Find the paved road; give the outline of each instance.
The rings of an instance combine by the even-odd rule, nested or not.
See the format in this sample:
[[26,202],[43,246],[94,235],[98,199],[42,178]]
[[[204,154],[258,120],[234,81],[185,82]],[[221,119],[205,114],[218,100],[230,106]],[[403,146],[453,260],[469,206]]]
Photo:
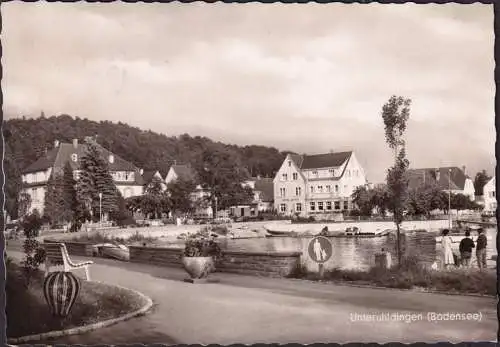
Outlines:
[[[154,343],[183,344],[281,343],[350,342],[375,342],[382,343],[398,341],[405,343],[449,341],[454,343],[462,341],[496,341],[497,333],[496,300],[492,298],[441,295],[406,291],[371,289],[284,279],[274,279],[224,274],[213,274],[222,281],[216,284],[192,284],[183,282],[184,270],[114,261],[105,259],[94,259],[96,263],[91,268],[92,279],[132,288],[150,296],[156,304],[153,311],[144,316],[85,334],[61,338],[43,343],[94,344]],[[414,322],[392,321],[364,322],[351,320],[353,313],[363,314],[404,313],[422,314],[422,319]],[[451,321],[431,322],[427,320],[427,312],[481,313],[481,321]],[[21,253],[9,250],[9,256],[20,257]],[[71,257],[78,261],[85,258]]]

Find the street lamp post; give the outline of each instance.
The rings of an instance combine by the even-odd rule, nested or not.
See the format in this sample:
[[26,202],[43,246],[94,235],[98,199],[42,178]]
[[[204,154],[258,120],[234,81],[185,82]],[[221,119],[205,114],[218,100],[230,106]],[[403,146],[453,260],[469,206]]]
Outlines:
[[217,217],[217,213],[218,207],[217,205],[218,201],[217,196],[215,196],[215,214],[214,219],[218,218]]
[[102,226],[102,194],[100,191],[99,196],[100,212],[100,226]]
[[448,192],[448,212],[449,226],[450,231],[452,226],[451,215],[451,169],[449,169],[448,172],[449,175],[448,176],[449,187]]

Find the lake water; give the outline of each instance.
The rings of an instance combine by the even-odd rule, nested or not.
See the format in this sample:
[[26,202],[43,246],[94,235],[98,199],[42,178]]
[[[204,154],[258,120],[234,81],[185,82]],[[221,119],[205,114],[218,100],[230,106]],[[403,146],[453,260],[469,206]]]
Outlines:
[[[385,237],[371,238],[330,238],[333,246],[333,255],[325,264],[325,269],[339,268],[346,269],[366,269],[373,266],[375,253],[380,252],[382,248],[392,253],[393,261],[396,261],[396,234],[391,234]],[[312,238],[281,237],[272,237],[268,238],[240,239],[230,239],[223,241],[222,247],[229,250],[252,251],[258,252],[273,251],[299,251],[303,253],[302,261],[311,271],[316,271],[319,266],[309,258],[307,251],[308,243]],[[441,248],[440,243],[435,242],[435,232],[413,232],[403,236],[402,245],[406,250],[406,254],[413,254],[418,256],[424,264],[430,265],[440,256]],[[496,228],[486,229],[488,237],[487,259],[497,254],[496,245]],[[473,258],[473,266],[477,266],[474,253]],[[458,250],[458,242],[452,245]]]

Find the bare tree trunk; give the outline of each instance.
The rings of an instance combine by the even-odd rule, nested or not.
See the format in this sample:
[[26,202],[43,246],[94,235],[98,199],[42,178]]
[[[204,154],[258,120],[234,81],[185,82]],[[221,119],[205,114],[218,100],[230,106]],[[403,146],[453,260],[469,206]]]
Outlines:
[[401,247],[400,238],[401,240],[400,233],[400,225],[398,224],[396,224],[397,230],[397,243],[396,247],[398,263],[399,267],[401,264]]

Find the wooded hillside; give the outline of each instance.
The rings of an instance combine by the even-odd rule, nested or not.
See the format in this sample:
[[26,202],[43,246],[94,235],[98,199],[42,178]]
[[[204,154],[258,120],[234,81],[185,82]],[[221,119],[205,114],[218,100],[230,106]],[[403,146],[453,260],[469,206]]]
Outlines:
[[164,177],[172,164],[193,164],[202,151],[209,147],[222,148],[232,151],[252,176],[274,177],[275,173],[279,168],[287,152],[281,152],[275,148],[255,145],[242,146],[230,145],[210,140],[209,138],[185,134],[178,136],[168,136],[150,131],[145,131],[120,122],[114,123],[107,121],[98,122],[65,115],[46,117],[42,113],[40,117],[34,119],[28,118],[17,118],[4,121],[3,128],[6,148],[4,165],[7,182],[5,189],[7,201],[6,208],[10,214],[15,208],[14,200],[20,185],[20,172],[26,167],[54,146],[54,139],[63,142],[70,142],[75,138],[82,140],[87,136],[95,136],[99,144],[139,167],[145,170],[159,170]]

